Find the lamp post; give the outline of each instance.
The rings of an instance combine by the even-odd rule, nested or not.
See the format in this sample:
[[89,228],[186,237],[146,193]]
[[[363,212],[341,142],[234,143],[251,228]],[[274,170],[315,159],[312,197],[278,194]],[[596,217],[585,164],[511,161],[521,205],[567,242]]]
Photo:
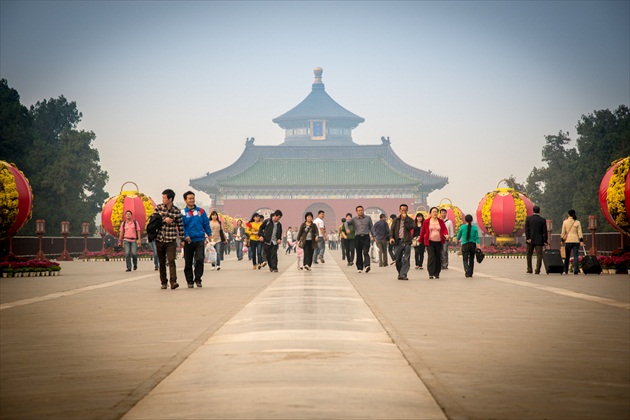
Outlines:
[[552,236],[553,228],[553,220],[551,219],[546,219],[547,230],[548,234],[548,243],[550,247],[551,245]]
[[83,259],[87,258],[88,249],[87,244],[87,238],[90,233],[90,223],[88,222],[83,222],[82,225],[82,234],[84,237],[84,248],[82,256]]
[[104,253],[105,251],[104,242],[104,238],[106,234],[106,231],[102,224],[101,224],[99,229],[99,233],[102,239],[102,247],[101,252]]
[[591,216],[588,216],[588,228],[591,232],[591,239],[592,245],[588,253],[592,256],[596,256],[597,252],[595,246],[595,231],[597,230],[598,226],[598,221],[597,216],[593,215],[589,215]]
[[39,220],[36,220],[36,233],[39,239],[39,250],[37,254],[36,255],[36,259],[39,260],[46,260],[45,254],[43,253],[42,248],[42,240],[43,236],[45,233],[45,220],[41,219],[37,219]]
[[67,238],[69,234],[69,222],[67,221],[62,221],[61,224],[61,235],[63,236],[64,240],[64,249],[59,258],[60,261],[73,261],[73,259],[69,253],[67,249]]

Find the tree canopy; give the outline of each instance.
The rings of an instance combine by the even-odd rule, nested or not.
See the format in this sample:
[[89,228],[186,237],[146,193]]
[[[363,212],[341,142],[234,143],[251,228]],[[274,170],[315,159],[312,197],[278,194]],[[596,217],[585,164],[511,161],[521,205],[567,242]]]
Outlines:
[[6,79],[1,79],[0,84],[0,159],[15,163],[24,173],[29,180],[34,194],[33,217],[18,234],[23,235],[34,234],[36,218],[46,220],[47,231],[53,234],[58,232],[62,220],[70,220],[71,234],[81,234],[81,222],[92,222],[107,197],[104,188],[108,178],[108,173],[100,168],[99,152],[92,146],[96,136],[92,131],[77,130],[77,126],[83,116],[78,110],[75,102],[69,102],[62,94],[59,98],[39,101],[28,109],[21,104],[18,92],[9,87]]
[[598,199],[599,186],[605,173],[613,161],[630,155],[630,109],[625,105],[621,105],[615,111],[605,110],[594,111],[591,115],[583,115],[576,126],[578,136],[575,143],[576,147],[568,147],[572,142],[568,133],[560,131],[557,135],[545,135],[546,143],[542,150],[542,160],[547,166],[533,169],[526,181],[525,190],[530,199],[541,208],[541,214],[553,220],[555,226],[560,226],[569,209],[574,209],[583,221],[588,215],[600,215],[600,227],[604,230],[613,230],[608,224],[604,223]]

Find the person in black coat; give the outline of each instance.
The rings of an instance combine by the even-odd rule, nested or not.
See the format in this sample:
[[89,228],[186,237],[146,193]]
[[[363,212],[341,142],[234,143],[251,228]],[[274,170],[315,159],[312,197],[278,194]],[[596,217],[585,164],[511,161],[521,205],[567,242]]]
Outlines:
[[276,210],[269,219],[267,219],[261,224],[258,235],[263,238],[263,249],[269,268],[271,272],[278,272],[278,259],[277,255],[278,247],[282,242],[282,224],[278,221],[282,218],[282,213],[280,210]]
[[548,235],[546,219],[540,216],[540,206],[534,206],[533,209],[534,214],[526,218],[525,225],[525,231],[527,247],[527,273],[532,273],[532,257],[534,250],[536,253],[536,267],[535,274],[540,274],[542,260],[543,246],[548,243]]

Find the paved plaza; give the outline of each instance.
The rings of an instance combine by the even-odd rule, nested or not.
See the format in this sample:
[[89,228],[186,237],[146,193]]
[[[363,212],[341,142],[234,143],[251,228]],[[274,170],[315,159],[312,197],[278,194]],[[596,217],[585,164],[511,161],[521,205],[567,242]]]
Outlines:
[[226,256],[220,271],[211,271],[207,264],[203,288],[186,289],[182,259],[177,259],[180,289],[162,290],[152,262],[142,260],[137,271],[127,273],[123,262],[64,262],[60,277],[0,278],[0,419],[537,419],[628,419],[630,411],[630,275],[573,276],[526,274],[523,259],[487,259],[476,267],[475,277],[465,279],[460,258],[452,253],[450,268],[431,281],[426,270],[410,270],[409,281],[399,281],[394,267],[373,266],[369,273],[360,273],[342,261],[339,251],[326,251],[326,264],[317,264],[311,272],[297,270],[295,256],[280,255],[280,272],[254,271],[246,259],[237,262],[233,254]]

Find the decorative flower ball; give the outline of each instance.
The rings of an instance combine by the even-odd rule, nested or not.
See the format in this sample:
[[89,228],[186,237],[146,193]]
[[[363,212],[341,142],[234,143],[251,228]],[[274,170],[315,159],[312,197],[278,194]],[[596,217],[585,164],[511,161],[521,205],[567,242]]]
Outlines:
[[498,243],[509,243],[514,242],[514,236],[520,236],[524,233],[525,221],[526,217],[533,214],[533,205],[527,196],[517,191],[513,187],[499,188],[501,182],[511,182],[505,179],[500,181],[495,190],[485,195],[480,202],[477,211],[477,222],[480,228],[485,232],[496,237]]
[[[447,218],[452,222],[456,235],[460,227],[464,222],[464,214],[460,208],[453,205],[451,200],[447,198],[443,198],[438,206],[437,206],[439,210],[443,209],[447,209]],[[443,203],[446,199],[450,203]]]
[[32,216],[33,198],[32,190],[29,181],[22,172],[13,164],[4,161],[0,161],[0,239],[14,237],[17,233]]
[[600,206],[607,221],[618,231],[630,236],[630,156],[614,161],[605,174],[600,184],[599,193]]
[[[127,210],[132,210],[132,218],[138,222],[139,227],[144,234],[145,228],[149,218],[154,211],[156,206],[155,202],[149,197],[139,192],[137,185],[132,182],[127,182],[122,185],[120,195],[108,198],[103,205],[101,217],[101,222],[105,230],[111,235],[118,237],[121,223]],[[122,190],[126,184],[132,184],[137,188],[134,190]]]

